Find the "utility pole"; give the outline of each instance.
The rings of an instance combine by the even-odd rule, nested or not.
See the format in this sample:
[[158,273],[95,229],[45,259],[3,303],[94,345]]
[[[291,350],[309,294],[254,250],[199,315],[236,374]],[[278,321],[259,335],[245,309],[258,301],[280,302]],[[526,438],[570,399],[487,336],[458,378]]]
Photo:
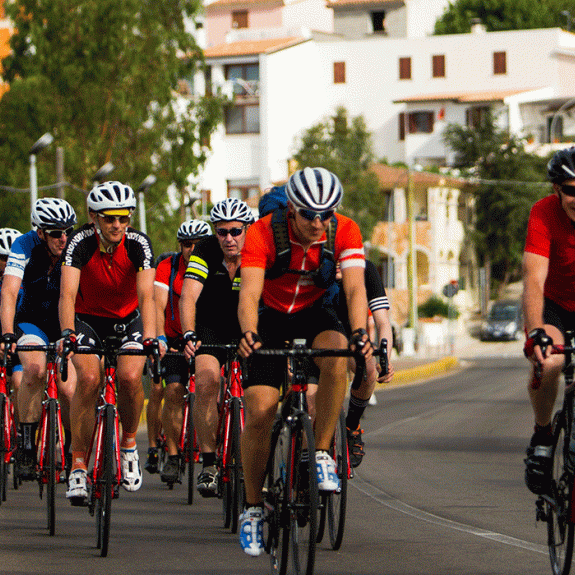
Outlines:
[[64,148],[59,145],[56,149],[56,177],[58,186],[57,190],[57,194],[58,198],[63,199],[65,198],[64,185],[65,181],[64,174]]

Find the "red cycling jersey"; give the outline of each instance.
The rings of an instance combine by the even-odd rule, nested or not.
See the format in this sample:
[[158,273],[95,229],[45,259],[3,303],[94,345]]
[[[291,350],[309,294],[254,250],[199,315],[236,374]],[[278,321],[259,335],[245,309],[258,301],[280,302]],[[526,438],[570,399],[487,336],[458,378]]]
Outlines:
[[529,219],[525,248],[526,252],[537,254],[549,259],[548,273],[544,287],[544,296],[568,311],[575,311],[575,225],[569,218],[561,206],[559,198],[555,195],[549,195],[536,203],[532,208]]
[[[285,313],[294,313],[309,307],[325,293],[325,289],[317,287],[309,276],[288,273],[274,279],[265,279],[263,293],[263,302],[267,306]],[[248,230],[244,247],[242,251],[242,268],[254,267],[269,270],[275,261],[275,247],[271,223],[272,213],[252,224]],[[338,222],[334,247],[334,256],[343,269],[350,267],[365,267],[364,252],[360,230],[354,221],[344,216],[335,214]],[[291,251],[290,269],[313,271],[319,267],[320,262],[321,246],[326,240],[325,233],[320,241],[316,242],[305,251],[295,238],[290,225],[288,225]]]
[[172,264],[173,256],[166,258],[159,263],[156,270],[155,285],[168,291],[168,300],[165,312],[165,323],[164,328],[166,336],[173,338],[181,337],[182,333],[179,311],[179,304],[182,288],[184,275],[187,265],[184,259],[180,254],[178,258],[179,263],[170,291],[170,280],[172,269]]

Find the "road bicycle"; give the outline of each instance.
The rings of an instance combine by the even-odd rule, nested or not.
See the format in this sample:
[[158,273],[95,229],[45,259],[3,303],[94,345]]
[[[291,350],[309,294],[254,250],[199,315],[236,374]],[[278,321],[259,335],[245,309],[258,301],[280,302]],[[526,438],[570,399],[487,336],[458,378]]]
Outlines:
[[43,499],[44,489],[46,489],[47,518],[47,527],[51,536],[55,535],[56,505],[56,490],[57,484],[67,482],[64,472],[66,463],[64,449],[65,439],[61,416],[61,410],[58,398],[57,377],[57,359],[56,343],[38,346],[26,345],[19,345],[16,349],[17,353],[36,352],[45,352],[47,360],[47,374],[40,423],[38,428],[36,445],[37,455],[37,464],[36,468],[40,499]]
[[11,391],[7,376],[8,365],[10,354],[5,353],[2,361],[0,364],[0,504],[6,500],[7,494],[7,486],[9,473],[10,463],[13,464],[14,489],[18,488],[16,455],[17,445],[17,430],[14,412],[14,406],[11,395]]
[[99,397],[96,414],[96,420],[86,461],[88,464],[93,452],[94,458],[93,468],[88,476],[91,487],[88,503],[89,515],[96,516],[97,546],[102,557],[107,557],[111,522],[111,513],[112,499],[119,497],[119,488],[122,482],[119,428],[119,418],[117,406],[117,361],[119,356],[124,355],[151,356],[153,360],[153,378],[156,383],[160,381],[160,365],[159,346],[157,340],[143,349],[121,349],[125,326],[119,323],[116,327],[116,334],[105,338],[101,349],[91,348],[76,348],[65,341],[61,366],[63,380],[67,380],[67,358],[70,352],[77,354],[99,355],[104,357],[104,383]]
[[226,362],[222,366],[220,391],[218,401],[219,419],[218,423],[216,457],[216,465],[218,469],[218,495],[222,500],[222,506],[224,527],[230,529],[233,534],[237,532],[239,517],[242,511],[244,503],[244,487],[241,457],[240,437],[243,430],[245,419],[243,395],[241,363],[237,354],[237,343],[230,344],[218,344],[201,346],[205,350],[225,350],[227,354]]
[[575,474],[575,427],[574,423],[575,409],[575,331],[567,331],[565,335],[565,345],[552,345],[551,354],[565,354],[565,362],[563,370],[565,384],[565,392],[562,406],[555,414],[552,421],[553,439],[552,451],[553,467],[551,484],[547,493],[538,496],[536,503],[536,520],[547,523],[547,542],[553,575],[568,575],[572,562],[575,528],[575,492],[574,488]]
[[[283,397],[281,409],[273,425],[270,455],[266,469],[264,484],[264,543],[266,552],[270,555],[272,573],[282,575],[289,573],[313,575],[318,531],[318,515],[321,511],[315,460],[315,443],[312,422],[307,410],[307,362],[309,358],[326,357],[356,357],[356,386],[362,379],[365,366],[362,355],[343,349],[310,349],[305,347],[305,340],[295,340],[291,349],[257,349],[254,354],[286,357],[286,380],[289,384],[289,390]],[[340,441],[337,448],[342,454],[339,458],[340,468],[336,470],[341,480],[347,481],[347,472],[343,475],[343,451],[347,454],[347,442]],[[339,517],[343,521],[345,517],[340,508]],[[346,502],[340,497],[339,502]]]

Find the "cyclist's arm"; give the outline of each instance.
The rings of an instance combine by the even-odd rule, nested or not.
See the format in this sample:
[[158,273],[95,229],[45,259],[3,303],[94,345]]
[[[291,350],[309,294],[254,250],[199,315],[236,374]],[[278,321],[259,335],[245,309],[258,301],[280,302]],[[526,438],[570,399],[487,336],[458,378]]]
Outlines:
[[[527,334],[536,328],[543,328],[544,324],[543,314],[544,304],[544,285],[547,277],[549,266],[549,258],[530,252],[525,252],[523,258],[523,304],[525,327]],[[536,356],[540,353],[538,347],[535,352]],[[548,350],[546,355],[550,355],[550,350]],[[543,357],[539,358],[539,362]]]
[[163,335],[165,336],[165,316],[169,295],[169,291],[163,287],[161,287],[156,284],[154,287],[154,296],[156,312],[156,320],[157,334],[158,336]]
[[143,327],[143,339],[156,338],[156,311],[154,299],[154,290],[155,268],[140,270],[136,275],[136,287],[139,307],[142,319]]
[[[265,271],[263,268],[251,267],[246,268],[241,267],[241,286],[239,295],[238,316],[241,331],[243,334],[247,332],[257,333],[258,323],[258,311],[260,299],[263,291],[265,275]],[[245,345],[245,338],[242,338],[240,345],[240,353],[245,357],[251,353],[251,348]]]
[[[378,309],[372,312],[372,313],[376,328],[377,336],[377,343],[379,343],[383,337],[387,340],[387,355],[390,359],[393,345],[393,337],[391,325],[389,318],[388,309]],[[387,366],[389,366],[388,374],[383,376],[378,376],[378,381],[387,383],[387,382],[391,381],[394,371],[390,363]]]
[[81,270],[79,268],[63,265],[61,271],[61,278],[59,304],[59,317],[61,330],[70,329],[75,330],[75,302],[79,287]]
[[180,319],[183,334],[189,331],[195,331],[196,327],[196,304],[203,290],[204,284],[201,282],[189,277],[184,279],[179,303]]
[[15,326],[14,325],[18,295],[22,281],[20,277],[13,275],[6,275],[5,273],[2,283],[0,315],[0,322],[4,333],[14,333]]
[[342,269],[342,284],[344,291],[348,308],[348,314],[350,325],[352,332],[358,329],[367,329],[368,306],[364,278],[364,269],[358,266],[346,267]]

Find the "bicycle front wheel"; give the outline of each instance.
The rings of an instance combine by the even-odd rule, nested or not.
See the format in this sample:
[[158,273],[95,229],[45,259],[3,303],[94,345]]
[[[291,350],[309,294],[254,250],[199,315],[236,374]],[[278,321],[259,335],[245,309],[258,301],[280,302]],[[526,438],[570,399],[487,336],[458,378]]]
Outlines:
[[50,399],[47,405],[47,417],[46,421],[48,426],[46,437],[46,452],[44,460],[45,467],[41,475],[47,477],[47,527],[51,536],[55,535],[55,513],[56,491],[56,484],[59,478],[57,467],[58,411],[57,399]]
[[571,505],[573,494],[573,475],[565,470],[565,455],[568,449],[569,437],[564,414],[560,413],[555,417],[553,427],[554,435],[552,493],[550,498],[545,497],[545,515],[547,523],[548,545],[553,575],[568,575],[572,561],[574,538],[574,525],[571,520]]
[[104,435],[102,443],[101,465],[100,476],[96,478],[97,488],[99,488],[99,497],[96,502],[97,524],[97,534],[98,548],[100,548],[100,555],[106,558],[108,551],[110,530],[111,524],[111,512],[112,500],[114,496],[114,485],[116,456],[115,449],[115,410],[113,405],[106,405],[104,411],[102,424],[104,427]]
[[8,464],[6,460],[9,455],[9,451],[7,448],[7,426],[8,421],[7,416],[7,400],[5,395],[0,395],[0,503],[6,500],[6,496],[8,476]]
[[340,548],[343,538],[345,523],[347,497],[348,477],[348,449],[345,417],[342,411],[337,425],[331,450],[331,454],[336,464],[336,472],[339,478],[340,486],[337,490],[327,496],[326,505],[330,542],[333,549],[337,550]]
[[229,465],[229,470],[230,498],[229,502],[231,507],[231,532],[236,534],[238,527],[238,522],[244,503],[243,470],[242,472],[240,439],[241,433],[241,421],[243,406],[240,398],[233,397],[231,407],[231,420],[232,428],[230,452]]

